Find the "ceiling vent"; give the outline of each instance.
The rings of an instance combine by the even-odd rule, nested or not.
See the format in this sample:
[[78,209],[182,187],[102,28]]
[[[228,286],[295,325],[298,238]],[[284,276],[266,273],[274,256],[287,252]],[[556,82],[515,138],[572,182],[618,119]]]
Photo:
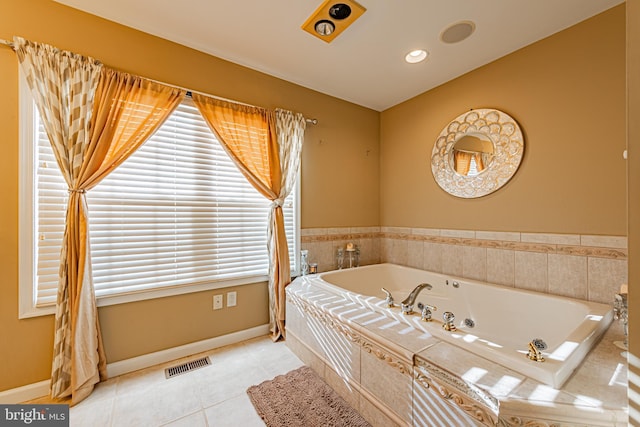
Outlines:
[[366,10],[363,6],[352,0],[345,0],[341,2],[334,0],[325,0],[306,21],[301,28],[305,31],[315,36],[328,43],[334,39],[364,13]]

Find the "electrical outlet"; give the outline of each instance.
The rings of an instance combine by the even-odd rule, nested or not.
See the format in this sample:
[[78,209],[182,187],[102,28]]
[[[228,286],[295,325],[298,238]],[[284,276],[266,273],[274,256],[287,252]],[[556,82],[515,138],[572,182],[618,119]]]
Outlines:
[[237,292],[235,291],[231,292],[228,292],[227,295],[227,307],[231,307],[236,306],[237,302]]
[[223,309],[223,295],[214,295],[213,300],[213,310]]

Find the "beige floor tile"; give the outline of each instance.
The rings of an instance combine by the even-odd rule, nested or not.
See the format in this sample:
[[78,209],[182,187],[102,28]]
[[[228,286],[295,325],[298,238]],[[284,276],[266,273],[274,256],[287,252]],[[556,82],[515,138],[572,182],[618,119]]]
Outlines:
[[115,399],[113,414],[113,426],[156,426],[165,424],[201,410],[202,406],[199,393],[194,381],[195,376],[203,370],[199,370],[168,379],[152,388],[145,388],[139,391],[132,390],[125,394],[118,394]]
[[115,399],[114,397],[102,399],[90,399],[94,396],[88,396],[90,397],[70,409],[69,422],[70,427],[83,427],[87,426],[98,427],[108,427],[112,425],[113,408]]
[[211,406],[224,401],[232,397],[238,396],[244,393],[249,386],[257,384],[272,378],[265,370],[258,366],[247,365],[245,368],[228,369],[227,371],[210,371],[208,375],[203,375],[199,376],[197,381],[198,391],[198,396],[203,407]]
[[200,410],[195,413],[188,415],[177,420],[164,425],[163,427],[208,427],[208,426],[205,414],[203,410]]
[[227,400],[221,403],[205,409],[205,413],[207,420],[209,426],[218,427],[236,426],[251,427],[264,427],[264,423],[255,410],[247,394],[243,394]]
[[[172,426],[206,427],[213,426],[264,426],[245,392],[248,387],[288,372],[304,364],[289,350],[284,342],[273,343],[269,337],[265,336],[159,365],[114,378],[99,384],[87,399],[70,409],[70,426],[83,427]],[[205,355],[210,357],[211,365],[169,379],[165,378],[164,369]]]

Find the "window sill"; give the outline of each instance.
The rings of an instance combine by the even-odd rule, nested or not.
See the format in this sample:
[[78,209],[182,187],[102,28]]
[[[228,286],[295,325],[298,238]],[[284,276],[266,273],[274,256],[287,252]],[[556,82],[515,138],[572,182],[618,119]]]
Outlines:
[[[97,306],[102,307],[121,304],[152,299],[161,298],[230,287],[264,282],[268,282],[268,275],[258,275],[234,279],[189,285],[162,288],[116,295],[97,297]],[[56,308],[54,303],[46,306],[34,307],[36,306],[24,307],[20,307],[19,319],[30,318],[55,314]]]

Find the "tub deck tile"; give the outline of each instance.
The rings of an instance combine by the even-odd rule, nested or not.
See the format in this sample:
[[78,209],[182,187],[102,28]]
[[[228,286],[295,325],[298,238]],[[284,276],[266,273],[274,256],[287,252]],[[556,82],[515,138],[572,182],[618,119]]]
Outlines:
[[526,381],[527,377],[456,346],[445,342],[440,343],[418,353],[415,359],[421,359],[438,366],[459,378],[465,382],[481,388],[497,398],[506,397]]
[[622,341],[624,337],[621,323],[615,320],[606,332],[601,341],[586,357],[583,362],[565,384],[563,390],[575,396],[581,401],[603,408],[620,408],[627,399],[628,384],[626,356],[622,355],[623,350],[612,344],[616,341]]
[[[440,341],[424,329],[411,324],[399,311],[394,309],[384,313],[377,313],[369,318],[360,318],[355,321],[361,325],[360,332],[379,344],[393,350],[412,363],[414,354],[424,349],[439,343]],[[415,314],[411,318],[417,318]]]

